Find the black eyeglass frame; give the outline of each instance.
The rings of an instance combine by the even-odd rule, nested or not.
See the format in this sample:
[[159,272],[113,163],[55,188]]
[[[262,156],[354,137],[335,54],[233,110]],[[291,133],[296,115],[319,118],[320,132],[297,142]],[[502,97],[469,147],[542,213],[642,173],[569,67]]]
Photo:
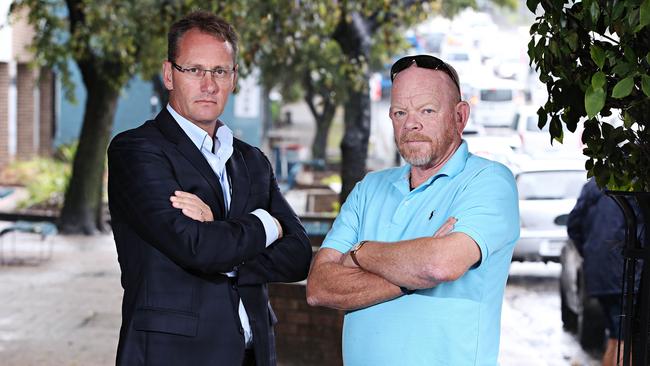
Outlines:
[[393,82],[398,73],[399,73],[412,66],[414,62],[418,67],[427,69],[443,71],[451,78],[460,93],[460,86],[459,77],[455,69],[449,64],[434,56],[428,55],[409,55],[411,56],[406,56],[396,61],[392,66],[390,71],[391,83]]
[[[223,80],[232,75],[236,72],[236,65],[231,68],[233,69],[221,68],[221,67],[210,70],[211,69],[204,69],[197,67],[193,67],[185,68],[179,65],[172,61],[171,62],[172,66],[178,71],[182,73],[190,72],[191,69],[196,69],[202,72],[201,78],[205,77],[206,73],[209,72],[211,73],[211,77],[216,79]],[[215,77],[215,73],[220,70],[227,71],[228,75],[222,78],[218,76]]]

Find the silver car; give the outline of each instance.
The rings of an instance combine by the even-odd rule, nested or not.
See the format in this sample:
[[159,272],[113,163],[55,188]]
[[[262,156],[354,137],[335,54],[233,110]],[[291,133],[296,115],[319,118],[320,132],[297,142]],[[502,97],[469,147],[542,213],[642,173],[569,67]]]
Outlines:
[[516,181],[519,194],[519,201],[521,236],[514,250],[513,260],[522,261],[559,261],[560,253],[568,238],[566,230],[566,216],[574,207],[582,187],[586,181],[586,172],[584,168],[584,160],[556,160],[546,161],[532,160],[522,166],[520,171],[516,175]]

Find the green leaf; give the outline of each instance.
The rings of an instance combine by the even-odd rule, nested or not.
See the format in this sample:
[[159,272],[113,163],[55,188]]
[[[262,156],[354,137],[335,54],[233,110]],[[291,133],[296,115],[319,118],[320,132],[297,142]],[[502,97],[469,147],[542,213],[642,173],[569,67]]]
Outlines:
[[526,4],[529,10],[533,13],[535,13],[540,0],[526,0]]
[[604,50],[600,47],[595,44],[591,46],[590,53],[592,59],[600,69],[602,69],[604,65],[605,59],[605,54]]
[[646,56],[646,60],[650,65],[650,51]]
[[589,118],[593,118],[597,114],[598,114],[603,107],[605,103],[605,90],[602,88],[593,88],[593,86],[589,86],[586,91],[585,96],[585,109],[587,113]]
[[632,65],[622,60],[618,60],[620,61],[614,67],[612,71],[615,74],[619,76],[625,76],[633,69]]
[[561,143],[563,142],[563,131],[562,124],[560,118],[556,115],[551,118],[551,121],[549,127],[549,131],[551,135],[551,145],[553,144],[553,140],[555,140]]
[[566,36],[566,40],[571,50],[575,52],[578,47],[578,37],[577,33],[572,31]]
[[650,76],[643,74],[641,77],[641,83],[642,89],[645,95],[649,97],[650,97]]
[[623,116],[623,123],[625,127],[625,128],[629,129],[634,123],[635,122],[631,115],[627,112],[625,112]]
[[593,23],[595,24],[597,23],[600,16],[600,8],[597,1],[593,1],[590,6],[589,10],[591,17]]
[[642,28],[643,27],[647,25],[650,24],[650,0],[644,0],[640,7],[640,15],[639,24]]
[[540,130],[546,125],[548,115],[547,114],[543,107],[540,107],[537,111],[538,119],[538,123],[537,125]]
[[630,63],[633,64],[637,63],[637,57],[635,51],[629,45],[625,45],[623,48],[623,55],[626,60]]
[[618,1],[614,7],[612,14],[612,20],[614,21],[619,19],[623,13],[623,12],[625,9],[625,2],[623,1]]
[[606,82],[606,76],[602,71],[598,71],[592,76],[591,83],[594,89],[602,88],[605,86]]
[[634,86],[634,76],[628,76],[617,83],[614,87],[612,91],[612,98],[623,98],[628,96],[631,92]]

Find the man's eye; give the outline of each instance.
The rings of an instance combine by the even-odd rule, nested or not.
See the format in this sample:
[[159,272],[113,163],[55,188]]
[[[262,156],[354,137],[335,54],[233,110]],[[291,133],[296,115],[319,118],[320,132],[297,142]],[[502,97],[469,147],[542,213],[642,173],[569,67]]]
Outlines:
[[424,114],[429,114],[434,113],[434,110],[429,108],[425,109],[423,111]]
[[200,69],[196,68],[192,67],[194,68],[188,68],[187,70],[190,74],[194,75],[198,75],[200,73]]
[[394,116],[400,118],[398,117],[403,117],[407,114],[403,111],[395,111],[393,114]]
[[218,68],[213,71],[216,75],[221,76],[225,76],[227,74],[227,70],[222,68]]

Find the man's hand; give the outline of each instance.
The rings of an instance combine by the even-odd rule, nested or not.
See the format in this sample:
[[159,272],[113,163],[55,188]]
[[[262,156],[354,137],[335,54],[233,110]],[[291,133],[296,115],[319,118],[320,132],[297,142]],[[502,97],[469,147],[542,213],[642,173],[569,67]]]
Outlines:
[[349,251],[342,256],[340,264],[346,267],[352,268],[356,268],[358,267],[354,261],[353,261],[350,253],[352,252],[350,251]]
[[434,234],[433,237],[436,238],[440,238],[450,234],[453,229],[455,224],[457,221],[457,219],[453,217],[449,217]]
[[202,222],[209,222],[214,221],[213,214],[209,206],[204,203],[198,196],[184,191],[175,191],[173,196],[170,197],[170,201],[172,202],[172,206],[181,210],[183,214],[192,219]]
[[283,231],[282,227],[280,223],[275,217],[271,216],[273,219],[277,227],[278,231],[278,236],[277,240],[281,239],[283,236]]

